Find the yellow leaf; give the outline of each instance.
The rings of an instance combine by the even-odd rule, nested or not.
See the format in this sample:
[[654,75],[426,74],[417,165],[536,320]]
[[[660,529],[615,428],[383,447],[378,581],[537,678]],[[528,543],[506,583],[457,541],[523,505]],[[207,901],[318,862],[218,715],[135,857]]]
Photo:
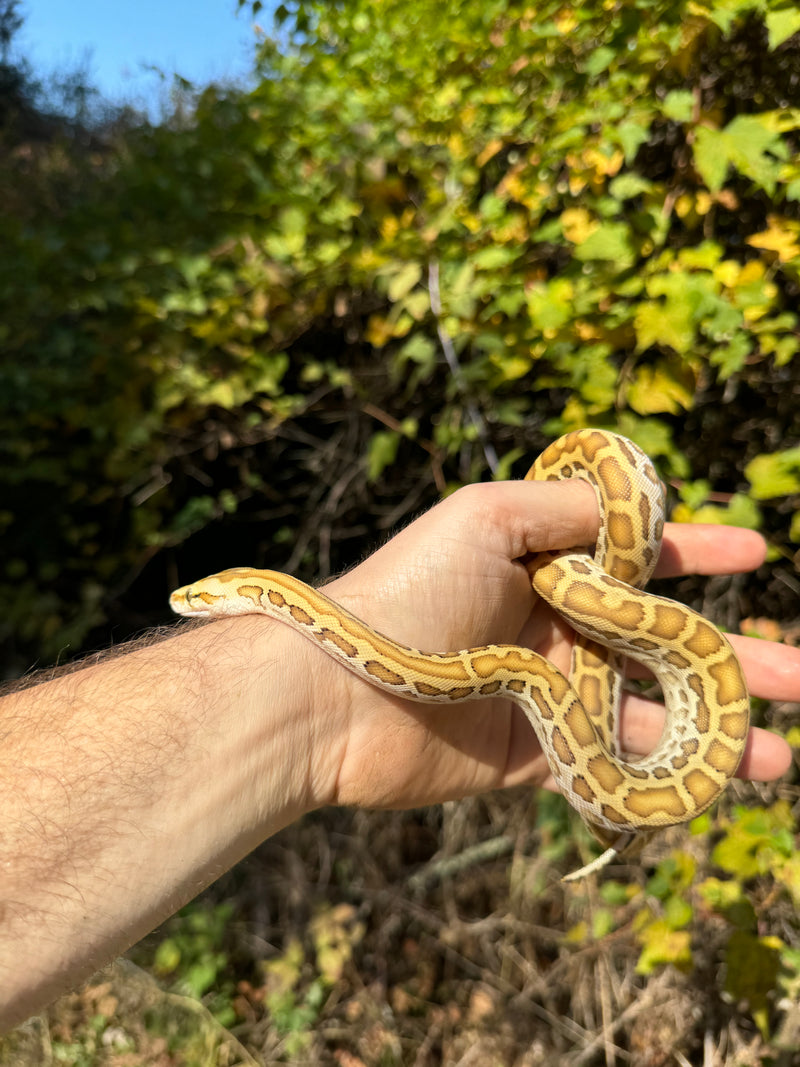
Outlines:
[[568,35],[578,26],[578,21],[575,15],[567,8],[563,8],[561,12],[553,19],[554,23],[559,32],[563,35]]
[[420,264],[412,261],[404,263],[390,275],[387,289],[390,300],[396,302],[409,293],[418,283],[422,275],[422,268]]
[[482,167],[502,149],[504,142],[498,138],[493,138],[488,143],[476,158],[476,163],[478,167]]
[[507,355],[499,353],[495,353],[490,356],[491,363],[501,372],[504,382],[515,380],[530,372],[532,361],[529,356],[517,355]]
[[618,173],[624,161],[624,154],[620,148],[608,155],[594,147],[589,147],[583,151],[583,161],[594,173],[598,177],[614,176]]
[[561,223],[564,236],[573,244],[580,245],[584,243],[590,235],[598,229],[599,223],[583,208],[568,208],[561,214]]
[[695,384],[694,376],[685,365],[674,365],[663,359],[654,366],[643,366],[638,369],[635,377],[628,389],[628,401],[633,410],[642,415],[661,413],[677,414],[682,409],[689,410],[693,403]]
[[371,315],[365,333],[365,337],[369,344],[377,348],[381,348],[387,344],[390,339],[394,336],[394,324],[384,317],[376,315]]
[[388,242],[396,236],[400,229],[400,223],[398,218],[393,215],[387,215],[381,220],[380,227],[380,232],[382,237]]
[[651,973],[658,965],[671,964],[680,970],[690,969],[692,960],[690,932],[683,930],[673,930],[664,919],[656,919],[639,932],[639,939],[643,945],[642,952],[636,967],[636,973],[646,975]]
[[771,214],[768,218],[769,228],[746,239],[746,243],[753,247],[776,253],[780,262],[784,263],[800,256],[800,246],[797,239],[800,234],[800,224]]
[[[665,302],[657,301],[642,301],[637,309],[634,324],[637,340],[637,350],[641,352],[654,345],[671,347],[678,353],[688,352],[693,346],[695,339],[695,330],[692,318],[692,310],[688,299],[682,299],[677,295]],[[671,410],[667,408],[657,408],[652,410]]]
[[714,278],[719,281],[728,288],[734,288],[739,282],[741,271],[741,265],[733,260],[724,260],[714,267],[712,273]]
[[751,484],[751,495],[757,500],[767,500],[800,492],[800,446],[769,454],[761,454],[753,458],[745,467],[745,476]]
[[565,934],[565,939],[567,943],[578,944],[583,944],[588,940],[589,932],[588,923],[584,920],[580,920],[579,922],[568,929]]

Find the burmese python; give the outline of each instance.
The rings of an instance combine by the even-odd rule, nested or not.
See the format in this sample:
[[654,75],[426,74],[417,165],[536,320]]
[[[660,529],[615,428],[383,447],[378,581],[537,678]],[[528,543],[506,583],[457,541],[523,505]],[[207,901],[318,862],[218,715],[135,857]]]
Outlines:
[[[604,430],[570,432],[547,448],[527,473],[526,479],[549,480],[577,477],[590,481],[597,495],[601,519],[594,557],[584,550],[539,554],[527,565],[535,591],[565,617],[578,633],[568,679],[549,662],[529,649],[512,645],[493,645],[446,654],[427,654],[401,645],[371,629],[318,591],[287,575],[245,568],[227,570],[176,590],[169,599],[173,610],[182,615],[233,615],[260,612],[285,622],[315,642],[348,669],[383,690],[415,701],[453,703],[490,696],[510,698],[523,708],[536,733],[557,785],[607,850],[598,859],[570,877],[578,877],[602,865],[619,852],[632,852],[657,829],[690,820],[711,806],[738,768],[749,729],[749,700],[742,671],[727,639],[704,618],[682,605],[641,591],[658,559],[664,519],[663,489],[650,461],[633,442]],[[619,702],[627,655],[650,667],[663,688],[667,712],[662,738],[649,755],[636,761],[624,757],[617,736]]]

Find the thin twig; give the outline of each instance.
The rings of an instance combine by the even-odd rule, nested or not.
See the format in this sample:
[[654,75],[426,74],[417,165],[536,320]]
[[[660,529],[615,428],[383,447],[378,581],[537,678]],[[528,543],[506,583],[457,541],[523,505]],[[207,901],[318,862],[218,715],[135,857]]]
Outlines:
[[406,886],[412,892],[420,890],[463,871],[471,867],[511,852],[514,847],[514,842],[510,837],[503,835],[483,841],[462,850],[458,854],[430,862],[407,879]]
[[439,283],[439,269],[438,262],[434,260],[429,264],[428,273],[429,292],[431,308],[436,320],[438,337],[446,360],[457,389],[464,399],[465,410],[479,438],[488,467],[493,474],[498,470],[499,460],[495,449],[490,440],[486,423],[477,406],[467,398],[467,387],[458,360],[453,341],[443,326],[441,297]]

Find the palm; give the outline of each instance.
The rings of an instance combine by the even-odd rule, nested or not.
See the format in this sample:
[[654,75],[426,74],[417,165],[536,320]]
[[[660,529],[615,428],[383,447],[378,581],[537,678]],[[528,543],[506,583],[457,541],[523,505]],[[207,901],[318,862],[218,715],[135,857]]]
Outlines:
[[[520,495],[519,483],[502,483],[463,490],[423,516],[349,574],[328,586],[325,591],[374,628],[400,642],[430,652],[448,652],[490,643],[525,644],[567,672],[573,633],[532,592],[527,572],[518,559],[529,552],[592,543],[596,532],[596,511],[592,494],[576,483],[526,485],[543,504],[533,517],[533,531],[513,530],[502,494]],[[386,695],[353,678],[354,694],[346,753],[338,777],[335,801],[373,806],[416,806],[525,781],[547,785],[548,767],[522,710],[498,699],[444,706],[419,704]],[[744,531],[693,528],[689,538],[680,526],[668,532],[660,573],[738,570],[759,564],[760,541]],[[776,645],[769,651],[741,637],[737,648],[754,694],[797,699],[800,695],[800,653]],[[634,752],[648,752],[659,737],[663,715],[657,705],[633,697],[624,701],[622,731],[624,746]],[[785,769],[788,749],[778,738],[758,731],[740,771],[756,777],[775,777]],[[781,693],[767,691],[778,677],[786,678]],[[474,510],[479,491],[483,512],[476,521]]]

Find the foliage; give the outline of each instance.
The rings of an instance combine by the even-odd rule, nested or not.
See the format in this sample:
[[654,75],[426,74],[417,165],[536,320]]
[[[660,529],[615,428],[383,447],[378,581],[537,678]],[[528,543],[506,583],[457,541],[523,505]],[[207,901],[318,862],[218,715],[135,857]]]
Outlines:
[[231,1004],[233,990],[226,976],[230,962],[225,947],[225,938],[233,910],[229,902],[210,909],[202,904],[189,905],[168,923],[167,936],[159,942],[152,961],[152,969],[157,976],[168,981],[175,992],[200,999],[208,994],[207,1008],[222,1025],[229,1025],[236,1019]]
[[[773,1004],[787,988],[796,989],[799,959],[797,948],[775,933],[764,933],[764,927],[775,929],[781,924],[769,921],[756,880],[772,888],[767,897],[774,913],[797,908],[799,859],[794,846],[795,817],[786,801],[778,801],[768,808],[738,809],[722,824],[723,832],[710,858],[718,874],[698,870],[698,861],[689,851],[675,850],[657,865],[654,873],[642,887],[607,880],[600,891],[605,905],[594,909],[593,924],[579,923],[566,934],[569,941],[576,944],[602,940],[623,924],[630,924],[641,947],[636,972],[647,976],[668,965],[689,973],[696,966],[695,955],[707,952],[709,935],[718,943],[724,978],[724,992],[738,1003],[746,1005],[765,1041],[771,1037]],[[707,835],[711,826],[708,814],[693,823],[694,834]]]
[[[497,446],[511,460],[563,429],[590,423],[614,426],[638,440],[682,490],[681,516],[766,526],[780,552],[790,553],[799,530],[782,518],[798,488],[796,450],[774,447],[798,430],[793,410],[762,411],[795,375],[799,175],[791,69],[797,56],[792,7],[635,4],[530,7],[507,0],[478,4],[365,2],[280,7],[281,45],[265,40],[253,92],[204,91],[192,116],[161,127],[110,131],[86,165],[59,143],[34,163],[22,153],[2,180],[13,188],[17,210],[0,221],[2,436],[5,636],[20,657],[76,650],[150,559],[170,567],[168,549],[225,518],[264,522],[257,553],[305,542],[288,560],[296,570],[342,566],[351,556],[346,530],[374,496],[393,509],[412,491],[411,507],[454,481],[480,477]],[[333,423],[347,426],[358,469],[339,460],[325,547],[317,523],[298,538],[300,503],[321,499],[314,485]],[[709,442],[728,440],[708,467]],[[743,433],[741,412],[757,405]],[[768,66],[762,79],[741,72]]]

